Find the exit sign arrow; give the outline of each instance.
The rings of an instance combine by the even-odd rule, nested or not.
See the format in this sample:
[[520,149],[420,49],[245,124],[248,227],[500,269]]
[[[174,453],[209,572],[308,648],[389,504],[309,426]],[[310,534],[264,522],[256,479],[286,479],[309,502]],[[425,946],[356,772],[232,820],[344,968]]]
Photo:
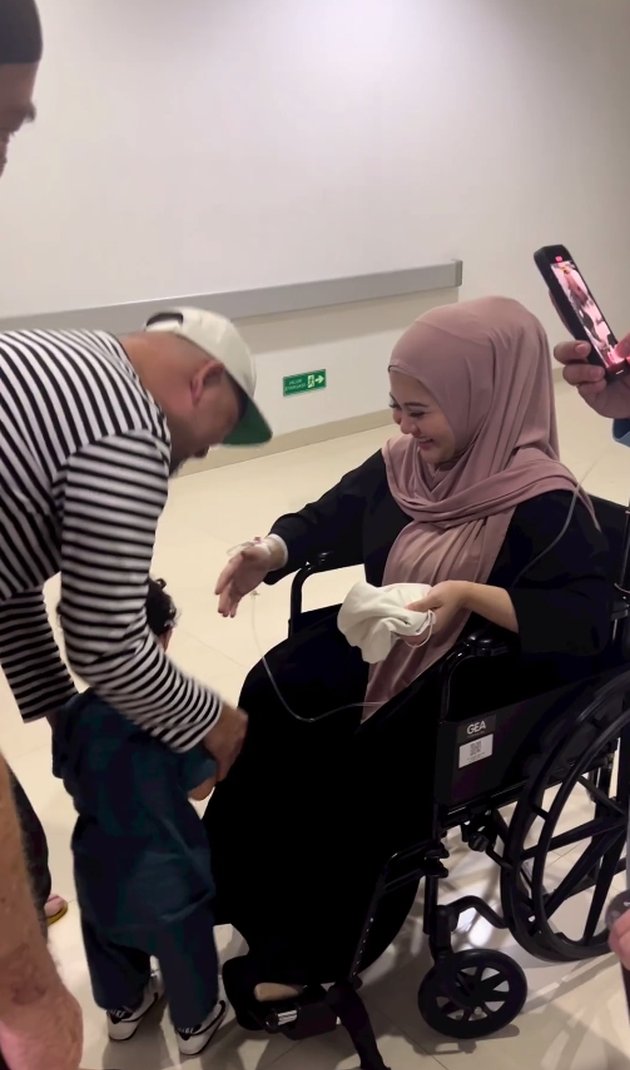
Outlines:
[[325,369],[302,373],[283,378],[283,397],[324,389],[327,385],[327,374]]

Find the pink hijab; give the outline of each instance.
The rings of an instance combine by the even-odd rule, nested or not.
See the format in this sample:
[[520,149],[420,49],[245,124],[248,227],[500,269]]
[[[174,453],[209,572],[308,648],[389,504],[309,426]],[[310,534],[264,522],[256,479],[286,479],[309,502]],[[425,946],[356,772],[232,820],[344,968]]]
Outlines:
[[[446,580],[488,581],[517,505],[533,497],[556,490],[574,491],[578,482],[566,467],[560,463],[548,341],[540,322],[516,301],[498,296],[434,309],[414,323],[395,345],[389,368],[422,382],[442,410],[455,436],[459,458],[448,468],[435,468],[426,463],[412,435],[392,439],[383,450],[390,493],[411,520],[393,544],[386,563],[383,584],[420,582],[433,585]],[[372,669],[367,689],[365,716],[409,685],[454,646],[470,615],[464,612],[448,628],[417,648],[398,641],[385,661]]]

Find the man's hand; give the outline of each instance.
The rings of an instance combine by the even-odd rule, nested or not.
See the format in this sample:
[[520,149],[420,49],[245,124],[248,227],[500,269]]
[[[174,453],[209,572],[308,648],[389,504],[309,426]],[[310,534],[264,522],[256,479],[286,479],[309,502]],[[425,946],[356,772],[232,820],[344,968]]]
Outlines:
[[212,793],[216,785],[216,778],[212,777],[204,781],[189,792],[188,795],[189,799],[201,802],[208,798]]
[[240,753],[245,740],[248,726],[248,717],[242,710],[224,704],[219,720],[213,728],[208,732],[203,741],[204,745],[217,762],[217,781],[224,780]]
[[57,978],[55,983],[42,998],[17,1010],[11,1024],[0,1024],[0,1050],[8,1066],[13,1070],[78,1070],[82,1048],[82,1016],[79,1004]]
[[[612,381],[606,381],[603,366],[589,363],[588,358],[591,348],[588,342],[568,341],[555,347],[554,356],[564,367],[563,375],[566,382],[578,389],[581,396],[600,415],[613,419],[630,419],[630,373],[616,378]],[[618,351],[626,360],[630,362],[630,335],[626,335],[618,344]]]

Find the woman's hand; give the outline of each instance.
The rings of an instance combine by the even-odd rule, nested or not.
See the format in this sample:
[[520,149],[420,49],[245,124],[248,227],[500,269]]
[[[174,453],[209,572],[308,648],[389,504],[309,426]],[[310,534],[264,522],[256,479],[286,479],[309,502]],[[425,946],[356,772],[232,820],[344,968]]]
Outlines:
[[264,580],[268,573],[283,567],[284,555],[282,543],[274,541],[258,540],[246,546],[229,561],[219,577],[214,593],[219,596],[218,612],[225,617],[234,618],[242,598],[257,588]]
[[411,610],[425,612],[432,610],[435,614],[434,633],[449,627],[457,614],[463,610],[482,617],[505,630],[516,633],[520,630],[511,597],[506,589],[479,583],[464,581],[445,581],[434,586],[425,598],[408,606]]
[[[411,611],[422,612],[434,611],[435,621],[433,631],[437,633],[450,626],[457,614],[466,608],[467,589],[470,585],[465,581],[444,581],[434,586],[425,598],[408,606]],[[426,642],[426,636],[419,636],[419,642]]]

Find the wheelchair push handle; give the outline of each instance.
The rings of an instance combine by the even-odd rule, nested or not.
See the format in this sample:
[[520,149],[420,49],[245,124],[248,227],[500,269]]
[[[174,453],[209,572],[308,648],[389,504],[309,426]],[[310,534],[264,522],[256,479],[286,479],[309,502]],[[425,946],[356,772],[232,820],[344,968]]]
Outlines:
[[334,554],[330,552],[324,552],[317,555],[313,560],[302,567],[294,577],[291,588],[290,601],[290,617],[292,622],[296,622],[302,614],[303,594],[303,589],[306,582],[311,576],[319,573],[332,570],[338,567],[334,561]]

